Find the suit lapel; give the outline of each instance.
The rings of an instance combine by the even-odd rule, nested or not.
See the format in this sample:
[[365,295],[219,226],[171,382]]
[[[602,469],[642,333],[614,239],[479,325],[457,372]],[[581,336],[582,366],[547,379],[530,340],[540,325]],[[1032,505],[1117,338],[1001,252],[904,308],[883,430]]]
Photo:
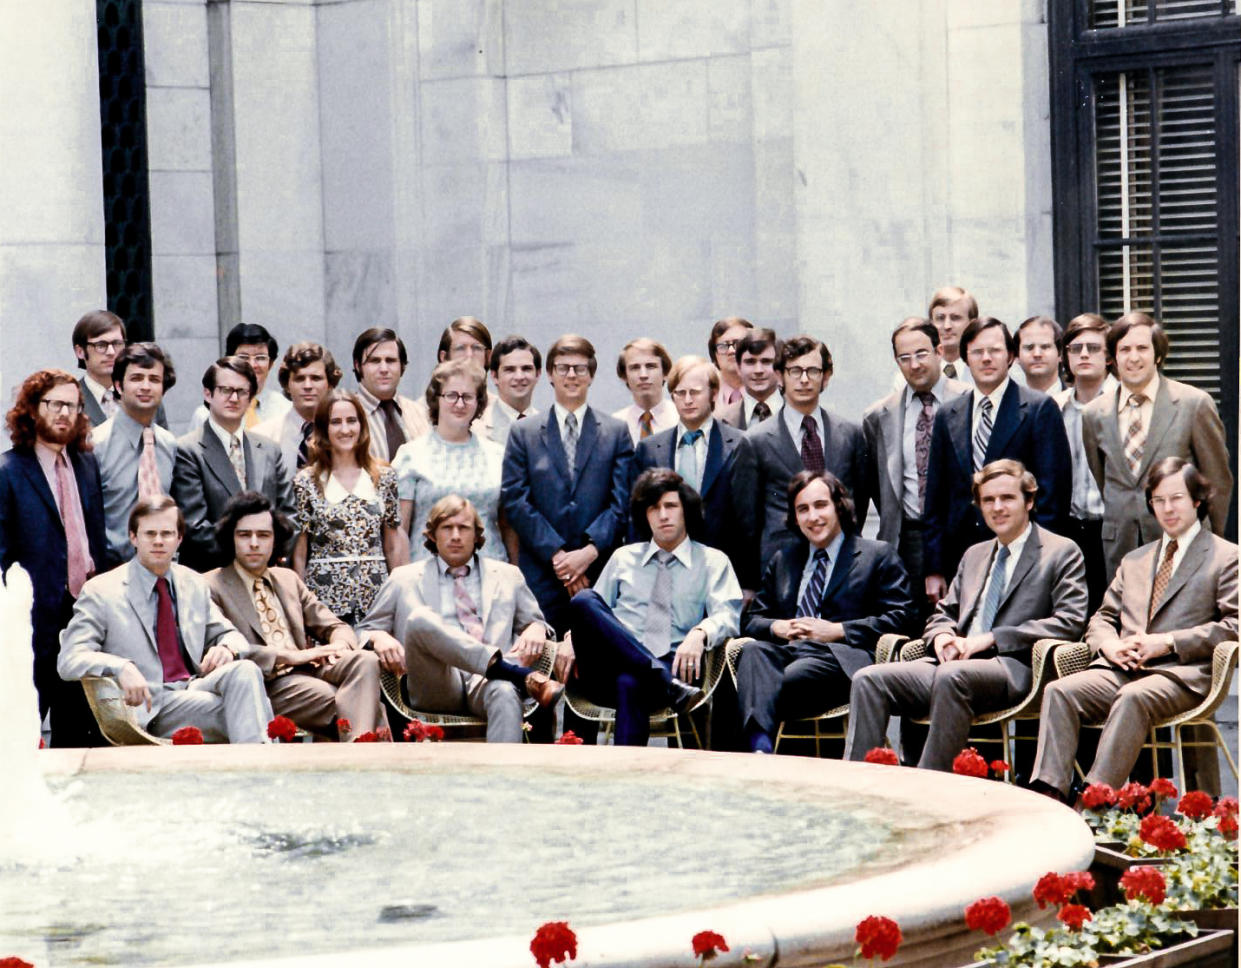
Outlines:
[[37,456],[31,449],[28,455],[24,453],[20,466],[29,486],[35,491],[48,507],[52,517],[58,524],[63,532],[63,522],[58,508]]
[[1031,532],[1020,557],[1014,565],[997,608],[997,615],[1005,606],[1009,598],[1016,590],[1022,581],[1041,557],[1041,535],[1039,525],[1031,524]]
[[292,641],[290,645],[299,648],[308,645],[302,616],[301,603],[295,592],[295,588],[291,582],[284,581],[273,571],[269,570],[268,574],[284,612],[286,624]]
[[[724,442],[718,421],[713,421],[710,435],[708,436],[706,459],[701,479],[700,495],[705,495],[710,489],[724,464]],[[672,431],[675,437],[676,428]]]
[[651,446],[655,463],[654,466],[667,468],[675,470],[676,444],[676,437],[677,427],[651,438]]
[[484,558],[479,558],[479,569],[482,601],[479,605],[480,619],[486,636],[487,635],[492,602],[497,598],[497,579],[493,570]]
[[204,424],[200,432],[200,440],[206,466],[225,488],[231,493],[235,493],[243,489],[242,484],[238,481],[236,473],[220,439],[210,426]]
[[776,428],[775,453],[789,470],[792,476],[804,469],[799,451],[791,435],[783,416],[779,414],[780,418]]
[[255,609],[251,595],[235,568],[231,564],[223,567],[220,573],[224,583],[223,595],[228,601],[229,609],[235,614],[240,615],[244,623],[246,623],[257,640],[266,643],[262,631],[261,620]]
[[[1212,539],[1210,533],[1204,526],[1193,541],[1170,580],[1160,601],[1151,615],[1151,621],[1165,607],[1206,562]],[[1158,545],[1154,556],[1158,559]],[[1148,591],[1147,600],[1149,604],[1149,595]]]
[[423,603],[438,615],[440,605],[438,577],[440,570],[443,566],[443,561],[437,556],[425,561],[422,574],[421,589]]
[[592,408],[587,407],[581,422],[581,428],[575,456],[574,489],[581,480],[585,469],[593,455],[598,429],[598,422]]
[[78,384],[86,414],[92,426],[97,426],[107,418],[94,394],[88,387],[84,378],[78,380]]
[[568,476],[568,466],[566,454],[563,447],[556,411],[554,407],[549,409],[541,431],[547,451],[557,465],[563,478],[567,484]]
[[967,394],[963,394],[959,401],[953,401],[954,405],[945,407],[946,412],[945,419],[948,424],[949,432],[960,467],[968,474],[973,471],[971,426],[972,420],[973,394],[972,390]]
[[958,630],[967,630],[973,622],[974,614],[981,605],[981,600],[987,577],[999,542],[993,538],[988,543],[988,554],[982,559],[981,568],[976,567],[962,575],[962,584],[960,597],[961,609]]
[[1178,401],[1171,396],[1167,378],[1161,376],[1157,393],[1153,404],[1150,425],[1143,447],[1143,454],[1137,475],[1137,481],[1145,481],[1155,457],[1160,453],[1159,445],[1174,421],[1177,413]]
[[803,539],[794,546],[792,551],[788,556],[788,561],[790,572],[787,578],[787,587],[784,591],[785,599],[779,603],[775,611],[781,616],[792,617],[796,615],[798,606],[798,595],[800,584],[809,556],[809,545]]
[[852,571],[854,559],[861,553],[855,535],[846,535],[841,545],[837,561],[831,563],[832,570],[828,583],[818,607],[819,614],[821,615],[824,603],[832,599]]
[[985,454],[985,463],[994,460],[1004,453],[1010,441],[1025,418],[1027,406],[1027,402],[1021,394],[1016,383],[1011,378],[1002,398]]
[[1123,468],[1123,473],[1128,477],[1129,485],[1136,488],[1137,480],[1124,457],[1124,448],[1119,423],[1119,397],[1121,389],[1119,382],[1108,398],[1108,408],[1101,422],[1103,435],[1102,448],[1106,454],[1116,455],[1117,459],[1114,463],[1119,468]]
[[262,491],[264,483],[264,460],[265,452],[262,442],[247,433],[244,437],[244,450],[246,471],[248,480],[244,486],[247,490]]
[[155,638],[155,631],[147,613],[148,607],[148,602],[135,575],[137,566],[132,562],[124,566],[128,571],[124,579],[127,600],[136,617],[138,625],[143,629],[147,640],[152,650],[158,655],[158,647]]

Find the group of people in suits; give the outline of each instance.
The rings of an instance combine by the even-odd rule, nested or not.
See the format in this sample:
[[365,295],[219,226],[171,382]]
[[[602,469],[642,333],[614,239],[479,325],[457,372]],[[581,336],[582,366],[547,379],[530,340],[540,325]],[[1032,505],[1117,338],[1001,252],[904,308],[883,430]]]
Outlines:
[[[1110,323],[1085,313],[1063,329],[1050,317],[1030,317],[1014,332],[952,286],[890,334],[898,385],[854,423],[821,405],[834,368],[829,347],[808,334],[785,339],[734,316],[715,323],[704,356],[672,357],[650,338],[628,342],[615,367],[634,403],[609,417],[588,404],[599,361],[588,339],[564,335],[545,354],[518,336],[494,344],[482,321],[464,316],[443,331],[433,378],[422,401],[398,394],[409,353],[395,331],[374,327],[354,343],[355,395],[336,388],[342,374],[326,347],[304,341],[289,348],[277,369],[281,394],[266,386],[279,349],[263,327],[239,325],[202,379],[203,404],[189,433],[178,439],[161,426],[163,395],[177,380],[171,361],[156,343],[126,343],[123,323],[109,312],[88,313],[73,333],[82,379],[46,369],[25,382],[9,419],[13,449],[0,458],[0,560],[25,564],[36,576],[35,675],[56,743],[89,741],[90,723],[56,675],[122,674],[126,697],[147,704],[159,689],[198,693],[254,674],[212,675],[233,662],[254,664],[269,707],[325,734],[341,718],[377,731],[388,723],[376,685],[380,668],[402,675],[417,707],[486,715],[489,739],[520,739],[523,713],[554,706],[565,683],[618,710],[617,742],[646,743],[649,712],[698,705],[704,653],[739,633],[750,637],[736,668],[740,746],[768,752],[781,722],[850,704],[849,757],[882,742],[889,714],[930,721],[927,736],[904,744],[908,761],[945,769],[973,718],[1030,688],[1029,649],[1038,637],[1076,638],[1114,606],[1116,634],[1128,643],[1183,612],[1163,605],[1143,617],[1115,602],[1130,554],[1182,539],[1157,593],[1211,603],[1210,631],[1172,652],[1100,646],[1100,660],[1137,679],[1169,658],[1195,663],[1236,624],[1222,533],[1232,482],[1221,422],[1209,395],[1161,375],[1170,344],[1157,320],[1137,312]],[[357,608],[327,608],[306,581],[306,535],[327,524],[331,588],[359,589]],[[129,603],[124,622],[151,620],[133,665],[144,677],[87,653],[112,654],[108,613]],[[1185,696],[1165,688],[1157,702],[1133,701],[1124,682],[1113,697],[1049,692],[1094,722],[1115,702],[1159,715]],[[1210,527],[1178,540],[1161,511],[1174,478],[1188,495]],[[926,637],[927,658],[875,667],[875,644],[885,631]],[[1064,742],[1040,759],[1033,778],[1064,794]],[[1200,533],[1220,545],[1221,568],[1181,572]],[[153,704],[151,721],[163,730],[204,701]],[[199,573],[212,601],[208,622],[188,637],[182,617],[200,604]],[[211,735],[231,735],[226,720],[262,704],[221,699]],[[541,414],[530,403],[545,364],[554,403]],[[878,541],[860,535],[872,503],[879,519]],[[548,647],[557,652],[552,678],[533,669]],[[1201,676],[1162,676],[1193,694]],[[291,498],[299,474],[314,501]]]

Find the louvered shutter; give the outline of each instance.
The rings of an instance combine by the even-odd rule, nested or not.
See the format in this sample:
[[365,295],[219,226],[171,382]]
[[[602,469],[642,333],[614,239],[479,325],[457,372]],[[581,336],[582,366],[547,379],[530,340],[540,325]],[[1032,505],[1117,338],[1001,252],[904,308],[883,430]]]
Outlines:
[[1232,14],[1236,12],[1236,0],[1091,0],[1089,26],[1095,29],[1105,29],[1201,18]]

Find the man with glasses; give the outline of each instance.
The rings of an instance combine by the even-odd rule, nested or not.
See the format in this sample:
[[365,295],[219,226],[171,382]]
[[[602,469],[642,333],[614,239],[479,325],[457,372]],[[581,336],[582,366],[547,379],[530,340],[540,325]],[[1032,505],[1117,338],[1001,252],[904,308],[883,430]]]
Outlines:
[[741,399],[743,390],[736,349],[739,342],[753,326],[752,322],[739,317],[727,317],[717,321],[713,326],[708,341],[708,357],[720,372],[720,387],[713,402],[713,410],[717,412]]
[[19,563],[29,576],[33,586],[33,668],[41,718],[50,712],[51,745],[55,747],[97,745],[100,739],[80,688],[64,683],[56,672],[60,633],[68,622],[75,602],[86,580],[102,568],[107,554],[100,472],[89,442],[90,425],[83,413],[82,394],[78,382],[66,370],[50,369],[34,373],[24,381],[6,418],[13,448],[0,456],[0,571]]
[[830,471],[843,483],[854,499],[860,529],[869,501],[865,465],[866,449],[861,427],[823,408],[819,401],[833,373],[832,357],[825,344],[807,335],[798,335],[785,342],[775,364],[783,383],[784,405],[776,419],[767,420],[747,432],[755,451],[757,470],[757,495],[764,505],[759,560],[770,561],[778,549],[797,543],[798,535],[788,528],[787,506],[789,481],[801,470]]
[[[243,418],[243,426],[252,431],[261,423],[282,419],[291,408],[291,403],[278,387],[267,387],[267,379],[278,356],[278,344],[265,327],[255,324],[243,323],[235,325],[226,336],[224,356],[238,358],[249,364],[253,370],[257,381],[257,390],[250,399]],[[200,427],[206,419],[208,410],[196,407],[191,417],[191,428]]]
[[1004,323],[992,317],[981,317],[968,324],[959,343],[970,368],[974,390],[942,405],[933,420],[925,498],[925,593],[933,604],[948,592],[947,576],[954,575],[966,549],[991,535],[971,495],[972,476],[985,465],[1005,458],[1019,461],[1036,478],[1038,497],[1033,516],[1038,525],[1063,534],[1071,490],[1072,462],[1063,421],[1054,399],[1018,384],[1008,375],[1016,350],[1014,338]]
[[275,441],[246,431],[243,422],[257,388],[257,378],[250,364],[236,357],[223,357],[207,368],[202,379],[204,405],[209,413],[205,423],[178,439],[172,493],[185,517],[185,538],[181,553],[181,562],[202,572],[222,565],[231,559],[232,548],[219,548],[214,527],[223,515],[230,496],[245,490],[261,492],[282,513],[288,515],[293,511],[291,480]]
[[778,391],[780,380],[775,368],[775,362],[781,351],[782,343],[771,328],[757,328],[749,331],[736,345],[735,354],[744,390],[740,399],[721,409],[717,415],[722,422],[743,431],[769,418],[781,409],[783,401]]
[[[112,382],[112,371],[118,355],[125,347],[127,342],[125,325],[117,315],[105,310],[97,310],[85,314],[74,327],[72,338],[78,368],[86,371],[79,383],[82,392],[84,411],[92,426],[98,426],[115,414],[119,406]],[[155,414],[155,424],[166,429],[167,419],[162,402]]]

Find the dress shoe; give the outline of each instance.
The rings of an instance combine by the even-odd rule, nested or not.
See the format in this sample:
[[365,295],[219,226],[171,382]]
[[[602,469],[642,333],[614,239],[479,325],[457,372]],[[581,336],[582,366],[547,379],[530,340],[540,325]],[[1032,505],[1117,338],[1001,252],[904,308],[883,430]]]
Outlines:
[[536,701],[537,705],[542,708],[552,706],[560,697],[564,690],[563,684],[549,678],[545,673],[536,671],[529,674],[525,680],[525,687],[527,695]]
[[669,680],[669,705],[675,713],[680,714],[689,710],[705,699],[705,694],[702,689],[674,677]]

